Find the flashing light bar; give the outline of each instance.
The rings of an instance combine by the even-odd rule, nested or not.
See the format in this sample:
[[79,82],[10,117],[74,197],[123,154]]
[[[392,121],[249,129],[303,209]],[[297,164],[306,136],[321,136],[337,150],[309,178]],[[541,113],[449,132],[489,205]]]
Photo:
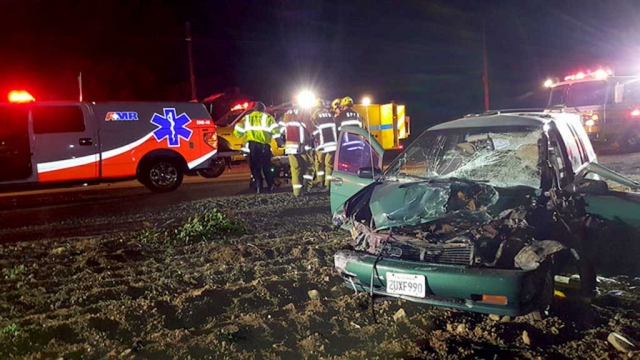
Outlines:
[[609,69],[602,69],[602,68],[592,72],[589,70],[586,72],[578,72],[578,73],[565,76],[564,79],[566,81],[580,80],[588,78],[603,80],[608,77],[613,75],[613,72]]
[[33,102],[36,100],[35,99],[31,94],[26,91],[22,90],[15,90],[8,93],[8,101],[12,103],[22,103]]

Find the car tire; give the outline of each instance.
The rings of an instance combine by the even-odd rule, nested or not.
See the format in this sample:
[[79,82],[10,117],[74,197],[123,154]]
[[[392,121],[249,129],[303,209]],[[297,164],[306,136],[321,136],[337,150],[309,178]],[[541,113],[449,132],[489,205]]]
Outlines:
[[632,128],[627,131],[621,136],[619,142],[621,152],[628,153],[633,152],[640,151],[640,129],[636,128]]
[[554,289],[555,283],[553,271],[549,265],[549,269],[545,273],[542,285],[542,290],[538,292],[533,301],[533,310],[529,313],[522,317],[530,322],[543,320],[547,317],[554,298]]
[[198,170],[199,175],[205,178],[217,178],[221,176],[224,172],[226,165],[226,161],[222,158],[217,158],[212,160],[210,167],[206,169]]
[[158,193],[164,193],[171,192],[177,189],[183,182],[184,172],[178,161],[177,160],[170,158],[163,157],[150,160],[141,167],[141,172],[139,175],[140,182],[153,192]]

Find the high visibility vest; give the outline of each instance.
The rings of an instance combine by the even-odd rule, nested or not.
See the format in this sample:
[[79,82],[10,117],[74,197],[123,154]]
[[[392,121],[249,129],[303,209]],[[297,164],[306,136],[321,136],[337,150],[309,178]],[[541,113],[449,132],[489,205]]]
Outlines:
[[338,131],[340,131],[343,126],[357,126],[362,128],[363,126],[362,118],[359,113],[352,109],[346,109],[339,114],[336,118],[336,123],[338,126]]
[[[245,140],[245,144],[250,141],[266,144],[270,144],[272,137],[280,137],[280,131],[279,126],[271,115],[258,111],[253,111],[237,123],[234,128],[234,135]],[[242,148],[244,149],[248,149],[248,145]]]
[[293,109],[286,112],[280,125],[284,134],[286,139],[285,148],[285,154],[290,155],[300,154],[304,152],[312,149],[312,138],[308,131],[306,122],[303,119],[298,109]]
[[337,127],[332,113],[325,110],[320,110],[313,114],[312,120],[314,124],[315,130],[313,133],[316,145],[316,150],[323,152],[334,152],[337,148]]

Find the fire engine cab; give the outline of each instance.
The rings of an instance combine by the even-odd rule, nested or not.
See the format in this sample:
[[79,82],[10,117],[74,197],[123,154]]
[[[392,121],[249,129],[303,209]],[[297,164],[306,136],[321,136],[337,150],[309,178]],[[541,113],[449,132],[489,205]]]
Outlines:
[[608,69],[599,69],[595,71],[584,71],[566,76],[562,81],[547,80],[543,85],[551,90],[548,102],[548,108],[563,108],[567,111],[574,111],[580,113],[583,125],[596,149],[605,150],[640,151],[640,76],[614,76],[612,71]]
[[37,186],[54,185],[87,184],[137,179],[149,189],[159,193],[173,191],[181,185],[184,174],[208,168],[217,150],[217,137],[213,121],[204,106],[198,103],[138,103],[38,102],[26,92],[12,92],[9,96],[9,103],[0,103],[0,190]]

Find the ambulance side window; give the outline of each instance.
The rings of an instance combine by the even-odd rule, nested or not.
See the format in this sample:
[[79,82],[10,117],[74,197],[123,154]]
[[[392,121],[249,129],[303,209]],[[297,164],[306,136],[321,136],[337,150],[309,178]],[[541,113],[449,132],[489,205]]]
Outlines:
[[33,128],[35,134],[67,133],[80,132],[85,132],[85,126],[83,112],[79,106],[37,106],[32,109]]
[[345,173],[357,175],[360,168],[367,167],[371,167],[372,161],[371,156],[373,156],[373,163],[376,167],[379,161],[379,156],[372,148],[368,141],[360,135],[348,132],[344,132],[341,137],[338,161],[338,171]]

